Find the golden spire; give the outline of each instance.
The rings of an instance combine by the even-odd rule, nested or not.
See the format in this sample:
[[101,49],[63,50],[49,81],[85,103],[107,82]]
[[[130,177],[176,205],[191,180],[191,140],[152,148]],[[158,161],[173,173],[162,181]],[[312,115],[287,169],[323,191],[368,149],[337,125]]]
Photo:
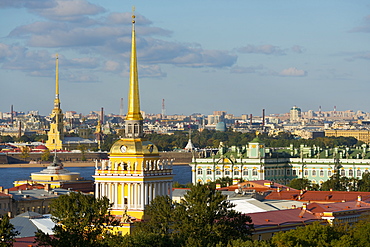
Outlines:
[[59,91],[59,80],[58,63],[58,54],[56,54],[56,87],[54,104],[54,108],[60,108]]
[[[128,100],[128,112],[126,118],[126,120],[143,120],[140,110],[139,90],[138,81],[137,61],[136,54],[136,49],[135,28],[135,16],[133,13],[132,17],[132,46],[131,51],[130,72],[130,82]],[[134,6],[133,8],[133,12],[134,12]]]

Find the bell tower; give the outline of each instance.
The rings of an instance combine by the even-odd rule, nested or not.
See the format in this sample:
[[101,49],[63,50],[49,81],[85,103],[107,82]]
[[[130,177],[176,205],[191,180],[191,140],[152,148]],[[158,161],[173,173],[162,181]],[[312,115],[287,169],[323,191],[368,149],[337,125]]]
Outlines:
[[48,139],[46,142],[46,147],[50,150],[58,150],[62,149],[62,145],[64,137],[63,132],[64,127],[63,126],[63,113],[60,107],[59,90],[59,82],[58,61],[58,53],[56,56],[56,71],[55,88],[55,92],[54,107],[50,116],[51,120],[50,127],[50,129],[48,133]]

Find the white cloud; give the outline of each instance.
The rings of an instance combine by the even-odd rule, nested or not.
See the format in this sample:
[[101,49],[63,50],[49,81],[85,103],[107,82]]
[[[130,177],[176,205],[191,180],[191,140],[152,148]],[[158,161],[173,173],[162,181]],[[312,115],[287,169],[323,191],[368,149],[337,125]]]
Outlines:
[[233,66],[230,70],[231,73],[240,73],[238,74],[247,73],[256,73],[258,71],[263,69],[264,67],[261,65],[257,66],[251,66],[247,67],[237,66]]
[[306,71],[297,69],[297,68],[292,67],[287,69],[282,70],[279,74],[281,76],[287,76],[300,77],[308,75]]
[[107,71],[118,71],[120,69],[120,65],[119,63],[115,61],[109,60],[110,61],[106,61],[104,66],[104,70]]
[[92,4],[84,0],[56,0],[56,4],[50,8],[44,8],[32,9],[32,12],[52,20],[71,21],[75,21],[79,20],[79,21],[87,16],[92,15],[96,15],[105,12],[104,8],[100,6]]
[[305,51],[303,47],[298,45],[294,45],[291,49],[293,52],[298,53],[303,53]]
[[249,45],[240,48],[236,50],[241,53],[253,53],[257,54],[274,55],[285,55],[286,53],[286,51],[285,50],[273,45],[267,44],[265,45],[256,46],[254,45]]

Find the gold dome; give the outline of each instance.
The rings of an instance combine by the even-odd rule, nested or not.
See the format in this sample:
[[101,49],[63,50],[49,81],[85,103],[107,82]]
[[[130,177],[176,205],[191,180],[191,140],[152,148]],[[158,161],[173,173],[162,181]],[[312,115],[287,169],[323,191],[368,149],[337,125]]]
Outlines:
[[132,139],[128,138],[126,139],[121,139],[115,142],[112,146],[110,150],[110,155],[114,155],[112,156],[119,155],[144,155],[157,156],[159,155],[158,150],[158,149],[152,142],[140,139]]

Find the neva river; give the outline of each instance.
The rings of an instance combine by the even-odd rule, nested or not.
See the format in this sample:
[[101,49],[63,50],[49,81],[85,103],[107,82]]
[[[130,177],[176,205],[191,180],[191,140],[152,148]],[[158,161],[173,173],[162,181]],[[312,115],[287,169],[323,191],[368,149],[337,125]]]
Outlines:
[[[9,188],[13,187],[13,182],[16,180],[23,180],[30,179],[30,174],[34,172],[39,172],[47,167],[16,167],[14,168],[0,168],[0,186],[3,186],[5,188]],[[174,177],[173,179],[174,183],[176,181],[182,184],[191,183],[191,167],[187,165],[174,165],[173,168]],[[94,173],[95,167],[66,167],[64,168],[72,172],[79,172],[81,176],[88,180],[93,180],[92,176]]]

